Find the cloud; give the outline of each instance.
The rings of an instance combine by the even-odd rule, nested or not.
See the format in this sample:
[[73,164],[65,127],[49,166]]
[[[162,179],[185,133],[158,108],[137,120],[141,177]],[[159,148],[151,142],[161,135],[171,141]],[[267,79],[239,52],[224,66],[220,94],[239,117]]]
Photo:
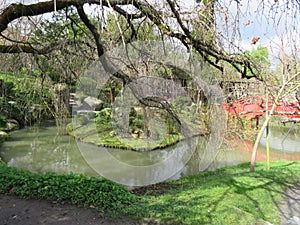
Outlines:
[[[239,8],[237,8],[237,3],[233,4],[234,1],[228,1],[231,2],[228,6],[233,18],[239,22],[235,27],[239,32],[239,36],[235,38],[234,42],[238,47],[240,51],[250,50],[255,49],[259,46],[263,46],[268,48],[270,60],[274,67],[279,63],[283,53],[288,56],[293,55],[297,56],[300,48],[300,22],[299,24],[300,16],[295,5],[294,8],[291,4],[287,8],[287,2],[278,2],[281,4],[277,4],[272,0],[265,1],[259,0],[255,0],[251,1],[247,0],[240,0]],[[260,37],[260,40],[254,45],[250,44],[253,37]],[[243,24],[250,19],[250,23],[246,26]]]

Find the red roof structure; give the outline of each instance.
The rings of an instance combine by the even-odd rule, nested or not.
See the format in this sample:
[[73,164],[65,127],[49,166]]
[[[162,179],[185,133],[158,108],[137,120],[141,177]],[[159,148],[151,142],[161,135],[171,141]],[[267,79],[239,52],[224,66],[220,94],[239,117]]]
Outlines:
[[[265,115],[266,109],[271,110],[275,100],[269,100],[267,107],[266,105],[266,101],[265,97],[255,96],[256,97],[245,98],[234,102],[226,103],[222,106],[231,114],[237,115],[240,117],[245,117],[251,119],[261,116]],[[300,118],[300,99],[294,98],[290,96],[285,96],[278,103],[275,108],[273,115],[292,119],[296,118]]]

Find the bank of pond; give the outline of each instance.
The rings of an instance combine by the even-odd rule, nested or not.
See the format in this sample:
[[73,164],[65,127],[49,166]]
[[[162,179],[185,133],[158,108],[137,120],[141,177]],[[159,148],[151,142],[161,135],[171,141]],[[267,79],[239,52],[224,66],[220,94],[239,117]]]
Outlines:
[[59,203],[70,203],[96,209],[100,216],[108,215],[112,217],[126,217],[134,220],[138,223],[163,224],[264,224],[268,222],[272,224],[280,224],[280,215],[279,206],[283,200],[285,188],[299,184],[300,163],[289,161],[272,162],[272,169],[267,172],[265,162],[257,163],[256,172],[249,172],[249,163],[236,166],[219,169],[185,177],[175,181],[170,181],[131,190],[127,190],[124,186],[115,183],[104,178],[98,178],[75,174],[35,173],[9,166],[3,162],[0,163],[0,194],[14,195],[24,198],[44,199],[53,200]]
[[[250,158],[252,145],[250,141],[243,141],[236,139],[228,143],[227,139],[213,158],[205,158],[211,161],[206,171],[200,170],[207,142],[207,137],[199,136],[192,138],[194,142],[186,143],[182,141],[168,147],[152,151],[140,152],[110,148],[82,142],[69,135],[60,133],[65,127],[56,127],[55,122],[50,121],[42,124],[11,132],[9,138],[0,146],[0,156],[3,160],[0,167],[0,189],[2,194],[10,194],[28,198],[39,198],[72,203],[77,205],[95,208],[102,215],[129,217],[142,223],[193,224],[262,224],[267,221],[273,224],[280,224],[279,202],[283,199],[283,193],[286,188],[299,183],[300,165],[298,161],[299,145],[295,144],[298,139],[298,132],[297,128],[291,131],[289,127],[271,130],[272,160],[289,159],[294,161],[277,161],[271,162],[271,171],[266,171],[266,162],[257,162],[256,173],[250,173],[248,162]],[[264,148],[265,141],[263,137],[258,153],[258,161],[265,161],[266,156]],[[193,152],[187,151],[191,146],[195,147]],[[283,143],[275,145],[277,139]],[[114,182],[102,177],[109,177]]]
[[[120,183],[130,187],[135,186],[142,186],[166,180],[176,180],[186,176],[200,173],[204,170],[213,170],[224,167],[236,165],[250,161],[252,150],[252,143],[238,138],[225,139],[223,145],[215,153],[205,154],[208,136],[196,136],[189,140],[177,142],[166,148],[143,152],[139,152],[113,148],[89,143],[85,143],[65,133],[66,127],[57,127],[55,121],[48,121],[24,129],[12,131],[9,137],[0,147],[0,157],[7,163],[12,166],[40,173],[53,172],[60,174],[70,173],[81,174],[98,177],[106,177]],[[288,125],[287,127],[271,129],[270,135],[271,145],[271,160],[291,160],[295,161],[300,159],[299,130],[296,126],[287,136],[289,129]],[[265,140],[263,136],[257,155],[257,161],[266,161]],[[89,137],[94,134],[94,129],[90,134],[85,127],[85,132],[79,132]],[[148,143],[144,141],[144,146]]]

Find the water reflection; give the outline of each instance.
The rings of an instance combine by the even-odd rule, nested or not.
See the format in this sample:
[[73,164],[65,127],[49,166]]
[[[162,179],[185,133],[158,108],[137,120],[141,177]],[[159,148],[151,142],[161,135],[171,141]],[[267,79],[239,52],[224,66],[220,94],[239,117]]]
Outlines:
[[0,157],[10,165],[21,168],[27,169],[34,172],[50,172],[50,171],[58,173],[81,173],[93,176],[97,176],[97,173],[90,168],[90,167],[85,161],[79,151],[74,138],[66,135],[58,135],[58,130],[53,123],[40,127],[35,126],[12,132],[9,140],[3,143],[0,149]]
[[158,150],[150,152],[142,152],[144,153],[125,151],[126,150],[109,149],[92,145],[87,146],[87,144],[79,143],[78,144],[84,157],[94,170],[103,176],[108,178],[116,182],[129,186],[137,186],[146,185],[163,181],[175,175],[184,167],[191,157],[193,152],[189,151],[197,144],[198,139],[194,138],[193,140],[189,141],[180,142],[174,146],[169,147],[163,150]]
[[[269,132],[269,138],[270,148],[275,151],[282,151],[288,153],[295,153],[300,152],[300,128],[298,124],[290,124],[286,126],[279,126],[281,127],[276,126],[270,127]],[[262,146],[266,147],[266,130],[260,142]]]
[[[79,143],[81,151],[79,151],[76,141],[72,137],[65,135],[58,135],[58,131],[54,124],[47,124],[47,126],[39,127],[36,126],[13,132],[10,139],[2,144],[0,148],[0,157],[9,164],[13,166],[30,170],[34,172],[46,172],[51,171],[59,173],[81,173],[91,176],[108,175],[115,181],[120,182],[129,186],[138,182],[140,184],[148,184],[149,180],[158,181],[162,181],[166,178],[173,179],[179,179],[180,177],[199,173],[202,169],[200,161],[205,163],[207,159],[210,165],[207,169],[212,170],[222,167],[234,165],[249,161],[250,151],[239,151],[240,145],[223,145],[216,157],[203,159],[203,155],[209,156],[209,154],[203,154],[206,148],[207,140],[203,137],[194,138],[190,143],[184,142],[180,142],[176,145],[160,150],[148,152],[138,152],[115,149],[104,148],[89,144]],[[193,148],[193,145],[198,145],[194,154],[189,150]]]

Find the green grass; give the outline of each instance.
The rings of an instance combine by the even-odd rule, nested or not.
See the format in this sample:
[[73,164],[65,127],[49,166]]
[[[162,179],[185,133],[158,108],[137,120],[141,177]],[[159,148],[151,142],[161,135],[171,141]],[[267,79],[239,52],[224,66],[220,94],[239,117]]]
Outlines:
[[61,202],[69,202],[76,204],[93,205],[100,213],[109,210],[110,215],[131,217],[142,223],[148,222],[152,224],[216,224],[224,225],[239,224],[243,225],[262,224],[267,221],[273,224],[280,224],[280,216],[278,207],[283,199],[284,190],[288,187],[299,184],[300,162],[278,161],[271,164],[271,170],[267,172],[265,163],[257,163],[256,172],[249,173],[249,164],[225,168],[207,172],[183,178],[177,181],[165,182],[147,187],[136,189],[130,193],[123,187],[105,179],[91,178],[80,175],[57,175],[53,173],[41,174],[36,174],[11,167],[0,162],[0,193],[7,193],[13,190],[13,194],[26,197],[51,199]]
[[149,221],[158,221],[164,224],[231,224],[261,224],[265,221],[275,224],[280,224],[280,218],[278,208],[278,202],[283,199],[283,192],[286,187],[294,185],[299,182],[300,166],[300,162],[277,162],[272,164],[272,170],[266,171],[264,163],[258,163],[256,172],[250,174],[248,164],[244,164],[240,166],[221,169],[213,172],[205,172],[201,174],[184,178],[177,181],[163,183],[155,186],[155,190],[150,188],[142,196],[143,201],[140,206],[140,210],[135,209],[135,213],[141,211],[145,213],[136,216]]

